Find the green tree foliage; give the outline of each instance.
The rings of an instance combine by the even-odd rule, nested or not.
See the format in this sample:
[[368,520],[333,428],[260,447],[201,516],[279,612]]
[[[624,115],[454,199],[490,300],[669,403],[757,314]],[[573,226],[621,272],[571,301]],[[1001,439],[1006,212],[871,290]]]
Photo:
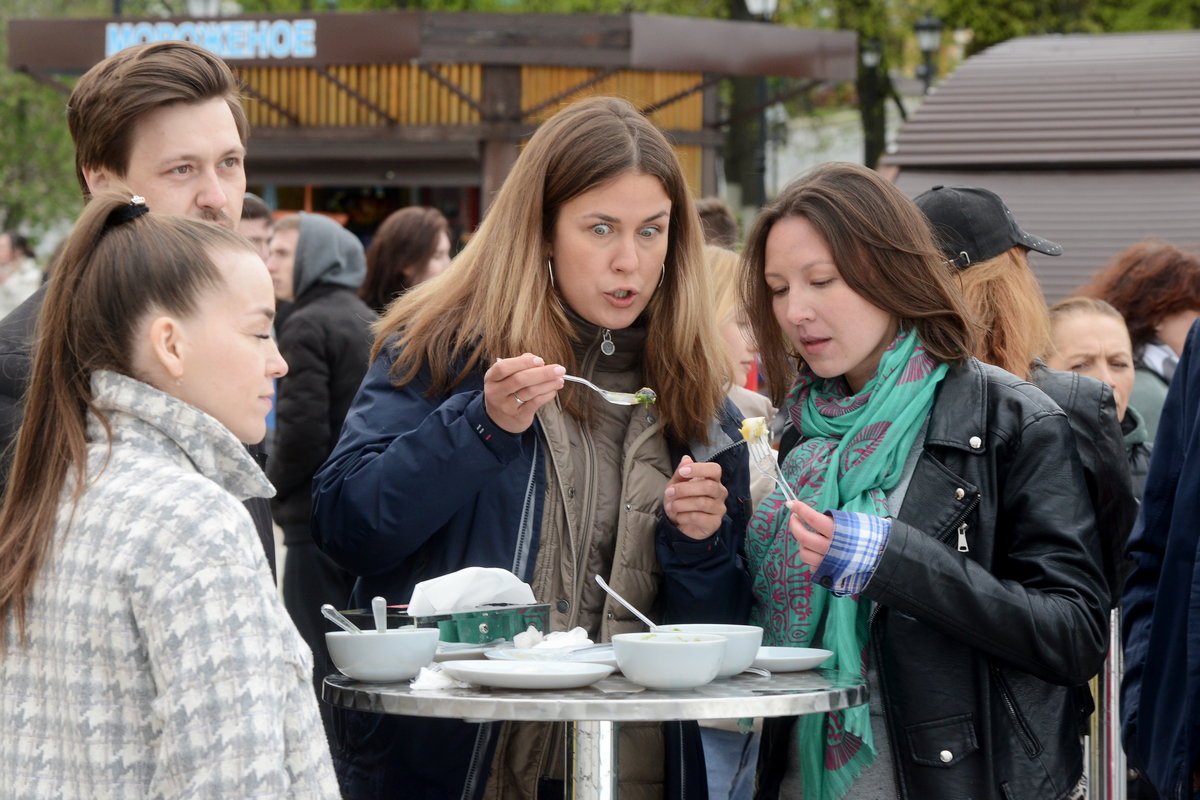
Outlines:
[[74,173],[73,153],[64,121],[66,99],[63,94],[33,82],[28,77],[0,69],[0,121],[5,133],[0,139],[0,229],[15,229],[32,234],[35,238],[47,228],[78,210],[80,194]]
[[[80,203],[80,194],[74,174],[73,152],[65,124],[66,94],[7,68],[7,15],[0,19],[0,129],[4,130],[0,138],[0,229],[12,229],[31,235],[35,242],[46,229],[77,213]],[[15,3],[12,16],[30,16],[30,10],[21,6],[44,5],[61,12],[61,3]]]
[[1107,3],[1098,15],[1105,30],[1118,31],[1191,30],[1200,28],[1200,0],[1128,0],[1122,3]]
[[1107,0],[1012,0],[1006,3],[989,4],[971,0],[942,0],[938,12],[948,27],[969,29],[974,33],[965,55],[970,55],[1007,39],[1024,36],[1054,33],[1095,33],[1104,31],[1099,14],[1101,7],[1115,5]]

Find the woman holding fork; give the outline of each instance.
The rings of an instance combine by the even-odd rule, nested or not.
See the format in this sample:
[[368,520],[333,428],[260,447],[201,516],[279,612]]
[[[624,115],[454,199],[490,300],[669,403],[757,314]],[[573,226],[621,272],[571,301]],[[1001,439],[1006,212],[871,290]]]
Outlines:
[[[408,599],[416,583],[470,566],[502,567],[530,584],[538,601],[550,604],[551,631],[583,627],[594,641],[645,628],[596,584],[597,575],[657,621],[743,621],[750,603],[740,550],[748,512],[748,469],[737,431],[741,416],[724,404],[725,362],[712,320],[698,222],[678,160],[663,135],[627,102],[599,97],[569,106],[541,125],[520,155],[480,228],[448,270],[402,295],[379,323],[371,368],[347,417],[340,441],[314,482],[314,533],[324,551],[360,576],[353,601],[361,605],[374,595]],[[536,723],[473,724],[339,711],[344,733],[334,744],[335,762],[348,798],[391,797],[402,786],[413,797],[530,798],[562,796],[561,729]],[[680,725],[620,726],[622,798],[679,797],[682,779],[700,786],[704,771],[685,778],[678,767]],[[583,376],[602,389],[632,393],[647,385],[658,394],[655,404],[616,405],[563,376]]]
[[752,617],[767,628],[764,644],[825,647],[834,653],[825,666],[869,680],[870,707],[767,723],[761,754],[758,797],[802,797],[808,800],[896,797],[993,799],[1082,797],[1081,686],[1101,667],[1107,642],[1107,593],[1091,506],[1065,414],[1034,386],[971,357],[974,326],[920,211],[889,182],[857,164],[829,164],[792,183],[760,214],[747,240],[743,289],[773,399],[786,407],[791,423],[782,440],[780,470],[798,501],[776,490],[754,512],[746,542],[756,604]]

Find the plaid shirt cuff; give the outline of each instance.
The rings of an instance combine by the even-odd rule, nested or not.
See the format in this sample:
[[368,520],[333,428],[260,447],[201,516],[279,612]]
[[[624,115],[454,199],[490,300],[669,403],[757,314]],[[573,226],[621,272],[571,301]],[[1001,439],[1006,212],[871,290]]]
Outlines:
[[835,526],[830,548],[820,566],[813,574],[813,580],[837,596],[857,596],[864,590],[871,578],[889,538],[891,526],[890,519],[862,513],[835,510],[826,513],[832,517]]

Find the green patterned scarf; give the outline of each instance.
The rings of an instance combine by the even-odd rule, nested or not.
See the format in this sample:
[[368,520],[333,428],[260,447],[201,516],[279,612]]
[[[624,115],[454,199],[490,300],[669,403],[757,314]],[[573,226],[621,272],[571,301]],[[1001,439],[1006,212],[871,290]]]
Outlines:
[[[800,498],[822,512],[835,509],[887,516],[886,492],[899,481],[908,455],[932,405],[937,385],[949,368],[929,356],[913,331],[901,331],[882,357],[877,371],[858,394],[851,394],[843,377],[822,379],[804,367],[785,404],[802,440],[781,463],[782,474]],[[755,597],[754,623],[764,627],[764,644],[782,646],[821,646],[834,653],[822,666],[836,670],[840,676],[865,679],[869,603],[860,603],[857,597],[837,597],[810,582],[811,570],[799,558],[797,543],[786,530],[787,513],[782,495],[777,489],[757,506],[747,531],[746,547]],[[799,717],[800,764],[804,800],[840,800],[875,755],[867,705],[840,711]]]

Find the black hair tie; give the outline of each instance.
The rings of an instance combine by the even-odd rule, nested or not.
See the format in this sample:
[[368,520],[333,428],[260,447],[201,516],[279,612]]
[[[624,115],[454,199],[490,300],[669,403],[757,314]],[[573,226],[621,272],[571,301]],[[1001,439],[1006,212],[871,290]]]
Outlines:
[[107,217],[104,227],[105,231],[126,223],[149,212],[144,196],[133,195],[129,203],[114,208]]

